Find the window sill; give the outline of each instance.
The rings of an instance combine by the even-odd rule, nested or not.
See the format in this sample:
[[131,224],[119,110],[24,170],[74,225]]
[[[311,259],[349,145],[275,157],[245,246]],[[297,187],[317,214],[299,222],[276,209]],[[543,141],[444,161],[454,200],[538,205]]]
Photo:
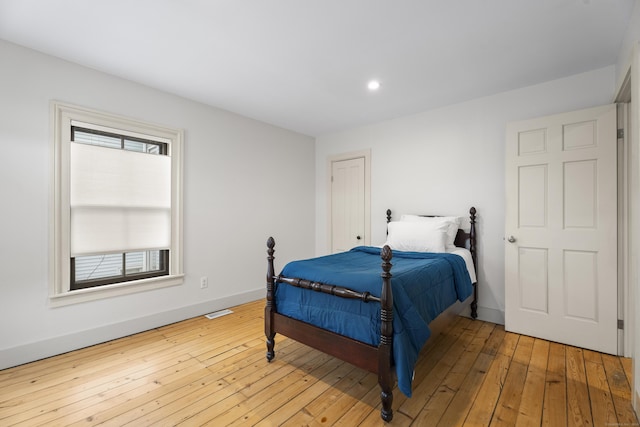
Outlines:
[[158,277],[116,284],[63,292],[56,294],[50,295],[49,303],[50,307],[57,307],[103,299],[111,297],[119,296],[167,287],[181,285],[183,282],[184,274],[174,275]]

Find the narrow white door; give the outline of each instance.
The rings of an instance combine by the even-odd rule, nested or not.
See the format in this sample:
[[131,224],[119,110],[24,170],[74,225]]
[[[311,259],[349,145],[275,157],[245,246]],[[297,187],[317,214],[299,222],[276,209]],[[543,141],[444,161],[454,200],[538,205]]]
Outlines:
[[505,293],[505,328],[510,331],[613,354],[617,353],[617,218],[616,111],[615,104],[514,123],[507,125],[506,146]]
[[331,203],[332,253],[346,251],[356,246],[365,244],[365,158],[357,158],[332,162]]

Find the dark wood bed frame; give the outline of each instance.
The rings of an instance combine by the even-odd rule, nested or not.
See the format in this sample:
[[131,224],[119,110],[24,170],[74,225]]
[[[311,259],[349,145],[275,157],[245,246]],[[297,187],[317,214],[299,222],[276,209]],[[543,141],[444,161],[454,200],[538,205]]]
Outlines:
[[[387,245],[381,250],[382,268],[382,290],[379,298],[367,293],[361,293],[343,287],[296,278],[288,278],[275,274],[274,263],[275,241],[271,236],[267,242],[268,265],[266,281],[267,291],[265,313],[265,330],[267,349],[266,359],[270,362],[275,357],[274,340],[276,332],[378,375],[378,381],[381,388],[381,416],[384,421],[391,421],[393,417],[392,405],[393,399],[392,389],[395,384],[395,372],[393,364],[393,324],[393,297],[391,283],[392,251]],[[381,337],[379,346],[370,345],[320,328],[302,321],[279,314],[275,302],[275,289],[278,282],[333,295],[344,298],[359,299],[366,303],[373,302],[381,304]],[[474,266],[477,271],[476,218],[476,210],[473,206],[470,210],[470,229],[468,233],[459,228],[455,241],[455,246],[468,247],[472,255]],[[477,318],[477,283],[474,283],[473,299],[470,305],[472,318]],[[391,210],[387,210],[387,222],[391,222]]]

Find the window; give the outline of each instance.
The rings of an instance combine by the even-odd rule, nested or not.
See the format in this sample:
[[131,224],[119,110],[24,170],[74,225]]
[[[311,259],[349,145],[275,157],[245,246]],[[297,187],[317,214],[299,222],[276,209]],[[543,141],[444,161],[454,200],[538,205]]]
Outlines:
[[65,304],[178,284],[182,283],[181,216],[181,174],[182,132],[68,105],[52,103],[52,114],[54,125],[54,188],[52,270],[52,305]]
[[123,253],[81,256],[71,257],[71,263],[70,272],[71,276],[70,283],[71,290],[75,290],[147,278],[168,275],[168,262],[169,250],[154,250],[138,252],[127,252]]

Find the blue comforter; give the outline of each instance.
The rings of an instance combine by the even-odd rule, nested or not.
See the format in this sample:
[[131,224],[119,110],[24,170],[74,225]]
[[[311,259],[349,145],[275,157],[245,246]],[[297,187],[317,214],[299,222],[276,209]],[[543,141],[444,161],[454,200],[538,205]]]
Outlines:
[[[463,259],[458,255],[443,253],[423,253],[394,251],[391,271],[394,302],[393,307],[393,353],[399,389],[410,398],[413,372],[420,350],[431,334],[427,324],[457,300],[463,301],[472,294],[472,285]],[[364,303],[359,300],[346,299],[298,288],[281,283],[276,288],[276,306],[279,313],[372,345],[380,345],[380,303]],[[301,278],[346,287],[359,292],[369,292],[376,297],[380,297],[382,282],[380,248],[370,247],[356,247],[350,251],[307,260],[295,261],[286,265],[281,274],[286,277]]]

